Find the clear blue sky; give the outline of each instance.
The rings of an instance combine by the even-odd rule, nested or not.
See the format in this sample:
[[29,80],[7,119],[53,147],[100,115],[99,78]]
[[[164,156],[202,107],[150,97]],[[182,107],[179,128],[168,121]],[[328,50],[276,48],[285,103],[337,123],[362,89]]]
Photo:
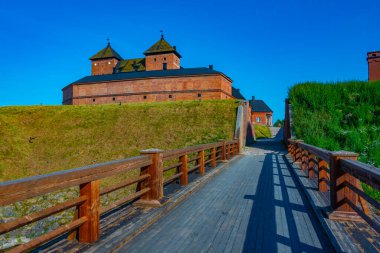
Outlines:
[[90,74],[90,57],[106,45],[106,39],[110,37],[112,46],[125,58],[142,56],[142,52],[159,39],[159,31],[163,29],[167,40],[178,49],[183,57],[182,62],[183,67],[198,67],[213,64],[215,69],[223,72],[234,80],[234,86],[240,88],[247,99],[253,95],[260,99],[264,99],[275,112],[275,118],[283,118],[283,103],[289,87],[298,82],[309,81],[367,80],[366,51],[380,50],[380,0],[307,0],[197,1],[78,1],[20,1],[0,2],[0,106],[8,105],[61,104],[61,88],[82,77]]

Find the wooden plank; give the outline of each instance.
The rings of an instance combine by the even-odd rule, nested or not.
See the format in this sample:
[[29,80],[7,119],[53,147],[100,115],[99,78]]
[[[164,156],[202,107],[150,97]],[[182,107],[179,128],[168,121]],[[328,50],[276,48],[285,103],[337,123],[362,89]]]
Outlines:
[[140,182],[149,178],[150,176],[149,174],[145,174],[140,176],[115,185],[111,186],[100,191],[100,194],[101,196],[109,193],[120,189],[126,187],[135,183]]
[[380,168],[376,168],[376,167],[365,164],[358,161],[346,159],[342,159],[338,162],[340,162],[341,169],[353,176],[357,178],[361,181],[380,191]]
[[331,151],[314,146],[305,143],[301,143],[299,144],[301,148],[306,150],[310,153],[311,153],[320,158],[328,163],[330,163],[330,161]]
[[55,238],[80,226],[86,222],[87,222],[87,218],[85,216],[74,221],[60,227],[56,229],[33,240],[21,245],[11,249],[6,252],[11,253],[28,252],[32,249]]
[[204,144],[188,147],[186,148],[173,150],[167,151],[164,152],[163,157],[164,161],[165,161],[188,154],[200,151],[201,150],[212,149],[210,148],[216,147],[222,145],[222,142],[213,142],[215,143]]
[[181,166],[182,163],[180,162],[166,167],[162,170],[165,172],[175,168],[179,168],[177,167]]
[[216,166],[216,159],[217,161],[216,154],[216,148],[214,148],[216,147],[212,148],[211,153],[211,162],[210,164],[212,168],[215,168]]
[[188,184],[188,156],[186,155],[184,155],[180,157],[180,161],[182,165],[181,164],[180,170],[182,174],[181,173],[180,181],[180,185],[183,186]]
[[28,178],[0,183],[0,205],[5,205],[47,193],[93,181],[142,167],[151,164],[149,157],[143,156],[139,156],[131,158],[115,161],[70,170],[66,170]]
[[87,200],[87,196],[80,196],[80,197],[73,199],[46,209],[39,212],[33,213],[17,219],[6,223],[1,223],[0,226],[0,235],[28,224],[32,223],[47,217],[55,214],[61,212],[70,208],[81,204]]
[[100,221],[100,181],[96,180],[91,182],[80,185],[80,196],[86,196],[86,201],[79,206],[79,219],[86,216],[86,222],[82,224],[79,228],[79,233],[78,238],[80,242],[91,243],[97,241],[100,237],[100,229],[99,225]]
[[205,157],[204,150],[202,150],[198,152],[198,155],[199,159],[198,164],[200,165],[199,168],[199,174],[202,175],[205,173]]
[[328,165],[326,161],[319,158],[318,163],[318,187],[319,191],[323,192],[327,192],[328,190],[328,186],[327,181],[328,177],[327,170]]
[[128,196],[113,203],[107,206],[100,209],[100,213],[103,214],[110,211],[115,208],[122,205],[132,201],[142,196],[150,191],[150,188],[145,188],[141,190],[129,195]]
[[181,172],[179,173],[178,173],[166,179],[165,179],[163,184],[166,185],[172,182],[176,179],[182,176],[183,173]]

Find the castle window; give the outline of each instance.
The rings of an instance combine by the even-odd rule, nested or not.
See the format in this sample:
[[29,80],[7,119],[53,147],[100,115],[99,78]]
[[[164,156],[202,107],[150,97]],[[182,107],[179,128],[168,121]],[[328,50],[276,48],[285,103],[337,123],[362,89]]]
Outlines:
[[200,93],[198,93],[198,97],[201,97],[203,95]]
[[261,122],[261,118],[259,117],[257,117],[256,122],[260,123]]
[[164,57],[164,61],[166,61],[166,57]]
[[163,63],[163,70],[167,70],[167,63]]
[[147,98],[146,94],[145,96],[143,96],[144,99],[148,99]]
[[97,101],[95,100],[97,99],[93,98],[93,102]]
[[170,93],[169,98],[172,98],[172,95]]
[[113,97],[113,101],[117,100],[115,99],[117,98]]
[[372,54],[373,57],[377,55],[376,54]]
[[156,58],[154,58],[154,62],[156,62]]

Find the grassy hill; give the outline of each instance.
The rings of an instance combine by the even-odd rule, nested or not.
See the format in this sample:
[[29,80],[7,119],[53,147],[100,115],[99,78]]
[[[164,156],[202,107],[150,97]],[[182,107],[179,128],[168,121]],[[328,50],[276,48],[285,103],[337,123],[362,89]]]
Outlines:
[[186,102],[173,102],[85,106],[39,106],[17,107],[0,107],[0,181],[4,181],[19,178],[103,162],[138,155],[140,150],[150,148],[172,149],[224,139],[232,139],[235,125],[236,109],[239,104],[235,101],[190,101]]
[[[303,139],[307,143],[331,150],[342,150],[353,151],[359,153],[359,160],[376,166],[380,168],[380,82],[366,82],[352,81],[354,82],[330,83],[308,83],[298,84],[291,88],[289,92],[290,103],[293,105],[293,114],[294,128],[297,138]],[[374,192],[373,196],[380,200],[380,192]],[[372,191],[368,187],[366,191]]]
[[254,127],[255,135],[257,139],[264,138],[271,138],[272,136],[270,130],[268,126],[258,125],[254,125]]

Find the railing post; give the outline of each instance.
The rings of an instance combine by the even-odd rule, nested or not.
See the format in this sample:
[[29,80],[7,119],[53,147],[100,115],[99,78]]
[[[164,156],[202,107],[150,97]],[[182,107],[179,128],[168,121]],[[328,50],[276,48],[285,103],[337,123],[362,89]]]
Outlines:
[[201,166],[197,169],[199,169],[199,174],[203,175],[205,172],[205,163],[204,150],[202,150],[198,152],[198,158],[199,156],[198,163]]
[[308,156],[308,152],[307,150],[303,150],[301,154],[302,155],[301,159],[302,165],[301,163],[301,167],[303,171],[307,170],[307,166],[308,160],[307,162]]
[[226,150],[227,148],[226,155],[227,160],[231,159],[230,158],[230,144],[226,144]]
[[86,196],[87,200],[79,206],[79,217],[77,218],[87,217],[87,221],[79,227],[78,232],[78,238],[79,242],[91,243],[95,242],[99,239],[100,235],[99,221],[100,219],[100,180],[96,180],[80,185],[80,196]]
[[211,163],[210,163],[212,168],[216,167],[216,147],[213,147],[211,150]]
[[315,159],[316,159],[314,154],[308,153],[308,166],[307,164],[308,170],[308,177],[309,179],[313,179],[315,177],[315,173],[314,168],[316,164],[315,163]]
[[301,162],[302,156],[302,150],[300,146],[300,142],[301,143],[304,141],[302,140],[297,140],[296,143],[295,159],[294,163],[295,162]]
[[163,150],[157,149],[149,149],[141,151],[141,155],[149,155],[152,160],[152,164],[146,167],[141,168],[141,175],[148,174],[151,176],[146,180],[141,183],[141,189],[150,188],[150,190],[138,200],[135,204],[141,206],[148,206],[157,207],[161,206],[160,200],[163,198]]
[[331,205],[333,212],[329,214],[329,219],[340,220],[349,220],[353,221],[362,219],[348,203],[349,201],[356,206],[358,206],[358,195],[346,186],[347,183],[359,188],[360,186],[360,181],[356,178],[347,173],[341,169],[340,164],[340,159],[357,160],[358,154],[349,152],[341,151],[331,153],[330,166],[330,197]]
[[318,159],[318,190],[322,192],[327,192],[328,190],[328,183],[327,185],[328,176],[327,172],[328,166],[327,162],[319,158]]
[[221,140],[222,144],[221,149],[222,154],[221,155],[221,160],[224,161],[226,160],[226,142],[225,140]]
[[180,167],[180,172],[181,170],[182,174],[180,177],[180,185],[183,186],[187,185],[188,183],[188,156],[187,154],[180,157],[180,162],[182,163]]

